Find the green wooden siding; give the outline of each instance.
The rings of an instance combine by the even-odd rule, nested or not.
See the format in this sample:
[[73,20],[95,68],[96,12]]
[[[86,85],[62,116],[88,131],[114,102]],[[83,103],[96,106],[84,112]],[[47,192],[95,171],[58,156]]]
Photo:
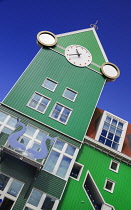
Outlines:
[[[2,160],[0,164],[0,172],[4,173],[5,174],[22,182],[23,182],[24,186],[13,208],[13,210],[22,210],[29,196],[32,189],[35,188],[56,198],[57,199],[59,199],[64,189],[66,182],[66,181],[51,174],[45,171],[36,172],[36,168],[27,164],[22,161],[8,155],[4,154]],[[32,184],[30,189],[29,187],[35,175],[36,174],[36,178]],[[26,198],[25,196],[26,194]]]
[[[87,171],[89,170],[98,188],[106,203],[110,204],[110,205],[114,206],[115,210],[117,210],[130,209],[131,203],[130,197],[131,181],[131,167],[121,162],[120,167],[118,173],[116,173],[110,170],[109,169],[110,162],[113,158],[93,148],[86,146],[88,145],[83,145],[82,149],[81,149],[76,161],[84,165],[84,167],[79,181],[74,180],[70,178],[63,196],[58,208],[59,210],[74,209],[91,210],[93,209],[82,187]],[[103,189],[106,178],[116,182],[115,186],[114,191],[113,193],[108,192]],[[81,202],[84,201],[84,203]]]
[[[104,77],[92,71],[87,68],[82,68],[76,67],[67,62],[65,57],[59,54],[47,49],[42,49],[40,51],[11,91],[6,98],[3,103],[21,112],[26,114],[43,123],[50,126],[55,129],[60,131],[80,141],[82,141],[95,107],[101,91],[103,87],[105,81]],[[51,98],[51,102],[44,114],[42,114],[26,106],[35,91],[36,91],[50,98]],[[73,110],[68,122],[67,125],[63,125],[63,124],[49,117],[50,114],[53,107],[56,102],[58,102],[72,109]],[[41,86],[46,77],[48,77],[58,82],[58,85],[54,93],[46,89]],[[72,102],[62,97],[62,95],[66,87],[68,87],[78,92],[75,102]]]
[[24,198],[27,191],[29,187],[31,181],[35,173],[36,169],[33,167],[29,165],[24,163],[21,161],[10,156],[4,155],[1,163],[0,164],[0,172],[1,172],[5,174],[22,182],[23,182],[24,185],[16,203],[14,207],[13,206],[13,210],[18,210],[18,209],[22,210],[27,200],[27,196],[26,198]]
[[64,189],[66,182],[66,181],[45,171],[41,170],[39,174],[33,186],[38,189],[45,192],[46,193],[58,199],[60,199],[62,193]]
[[[49,135],[49,136],[53,137],[57,137],[62,140],[78,148],[80,148],[80,144],[81,145],[79,142],[72,139],[48,127],[42,124],[37,122],[37,121],[31,119],[17,112],[6,107],[2,105],[0,105],[0,109],[1,111],[6,113],[7,114],[11,115],[12,117],[19,118],[21,121],[22,122],[26,125],[28,124],[33,126],[43,131],[48,133]],[[6,143],[8,136],[7,134],[3,134],[2,136],[0,133],[0,147]]]

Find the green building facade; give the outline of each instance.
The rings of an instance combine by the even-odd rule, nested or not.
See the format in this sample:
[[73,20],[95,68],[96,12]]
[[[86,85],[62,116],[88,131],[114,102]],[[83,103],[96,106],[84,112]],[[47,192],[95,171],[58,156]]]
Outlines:
[[[101,71],[103,64],[114,66],[114,64],[109,63],[96,32],[94,28],[88,29],[57,35],[57,43],[53,46],[42,46],[40,50],[29,65],[0,105],[0,145],[1,149],[0,176],[0,199],[1,209],[48,210],[63,209],[83,209],[120,210],[127,209],[130,204],[128,193],[125,193],[129,188],[130,182],[130,156],[122,153],[128,123],[109,113],[105,112],[100,114],[97,120],[93,120],[96,115],[96,106],[105,83],[112,77],[107,78]],[[88,53],[89,60],[88,65],[84,60]],[[46,33],[50,35],[50,32],[41,32]]]

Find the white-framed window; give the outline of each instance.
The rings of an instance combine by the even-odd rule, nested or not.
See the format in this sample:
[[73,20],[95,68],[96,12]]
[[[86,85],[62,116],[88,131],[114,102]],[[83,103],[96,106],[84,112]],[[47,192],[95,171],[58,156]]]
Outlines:
[[75,91],[69,88],[66,88],[62,96],[69,100],[73,101],[74,102],[78,93]]
[[2,199],[1,209],[6,209],[7,206],[9,208],[7,209],[12,209],[21,191],[23,186],[24,186],[24,183],[21,182],[17,180],[2,173],[0,173],[0,199]]
[[75,162],[72,169],[70,174],[70,178],[72,178],[78,181],[79,181],[81,175],[84,165],[81,164],[77,162]]
[[118,173],[119,168],[120,164],[120,163],[114,160],[111,160],[110,164],[109,169],[117,173]]
[[69,108],[59,103],[56,103],[53,108],[53,109],[50,114],[49,116],[54,119],[64,124],[68,124],[67,123],[72,112],[72,109]]
[[[43,138],[44,137],[50,134],[46,132],[38,129],[39,128],[36,128],[31,125],[27,125],[26,128],[26,130],[22,137],[19,138],[18,141],[26,146],[26,151],[28,148],[32,148],[34,150],[38,151],[40,150],[41,142]],[[17,123],[17,119],[3,112],[0,112],[0,138],[5,134],[9,135],[16,129],[15,127]],[[5,146],[9,146],[9,148],[13,149],[8,144],[8,142],[6,142]],[[26,152],[23,152],[23,153],[19,151],[19,153],[21,153],[26,156],[27,156]],[[29,157],[32,158],[34,157]]]
[[113,149],[121,152],[125,136],[128,123],[128,122],[106,111],[105,110],[102,116],[101,120],[98,127],[95,139],[105,145],[109,147],[113,148]]
[[[44,137],[48,135],[49,134],[36,128],[30,125],[27,125],[26,130],[22,137],[20,137],[18,141],[26,146],[26,150],[30,148],[36,151],[39,151],[41,148],[41,142],[43,138]],[[21,153],[25,156],[27,156],[27,153],[25,152],[16,151],[20,153]],[[29,157],[33,159],[34,159],[32,155],[31,157],[29,153],[28,156]]]
[[27,201],[26,205],[24,209],[25,210],[42,210],[40,209],[49,210],[55,210],[57,207],[59,202],[60,201],[56,199],[49,195],[48,195],[41,191],[37,189],[33,188],[28,200]]
[[43,83],[42,86],[43,87],[49,90],[54,92],[57,86],[58,82],[55,81],[49,78],[46,78]]
[[115,182],[107,178],[105,181],[104,188],[104,190],[109,191],[107,192],[113,193],[115,185]]
[[43,170],[45,170],[53,174],[66,180],[68,179],[72,168],[76,157],[78,153],[78,149],[73,146],[66,143],[58,139],[55,143],[49,156],[44,166]]
[[15,130],[15,126],[17,122],[17,119],[5,113],[0,111],[0,138],[1,138],[3,134],[8,134],[9,135]]
[[27,105],[29,107],[39,112],[44,113],[45,113],[46,110],[49,105],[49,104],[51,101],[51,99],[47,97],[36,92],[35,92],[29,101]]

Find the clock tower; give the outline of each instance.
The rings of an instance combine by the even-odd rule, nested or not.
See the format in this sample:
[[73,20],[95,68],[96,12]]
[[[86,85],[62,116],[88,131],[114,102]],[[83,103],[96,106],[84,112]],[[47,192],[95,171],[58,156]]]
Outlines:
[[[95,109],[104,86],[108,80],[112,81],[118,77],[120,73],[117,66],[109,62],[94,28],[82,30],[56,35],[48,31],[42,31],[37,34],[37,43],[41,48],[37,54],[5,98],[1,104],[0,120],[1,124],[1,136],[2,156],[5,156],[2,162],[2,176],[7,176],[6,179],[11,179],[8,177],[14,177],[18,182],[23,183],[20,188],[17,199],[13,200],[12,205],[14,209],[18,209],[19,203],[25,210],[34,209],[43,209],[43,206],[48,200],[53,210],[56,209],[66,186],[71,171],[79,151],[84,142],[84,137],[93,115]],[[9,142],[14,141],[14,136],[18,145],[24,145],[19,148],[13,147]],[[47,147],[48,155],[44,156],[36,155],[45,151],[43,146]],[[7,192],[2,196],[3,204]],[[54,143],[50,143],[52,139],[56,139]],[[49,140],[44,144],[45,139]]]

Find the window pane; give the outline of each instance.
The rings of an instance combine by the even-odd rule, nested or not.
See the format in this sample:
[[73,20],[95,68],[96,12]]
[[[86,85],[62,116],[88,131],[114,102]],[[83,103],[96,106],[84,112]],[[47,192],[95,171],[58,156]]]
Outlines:
[[63,157],[57,172],[56,175],[61,176],[59,177],[64,178],[66,174],[70,164],[71,160],[71,159],[65,156]]
[[103,129],[101,135],[105,137],[106,137],[107,131]]
[[47,78],[44,82],[43,86],[53,91],[55,88],[57,84],[56,82],[55,84],[55,82],[48,79]]
[[111,166],[111,170],[112,169],[116,171],[117,169],[118,164],[116,162],[112,162]]
[[105,188],[111,191],[113,184],[112,182],[108,181],[107,182]]
[[38,111],[43,112],[44,112],[44,111],[46,108],[46,106],[42,104],[40,104],[37,108]]
[[118,144],[117,143],[113,143],[112,146],[113,149],[117,150],[118,148]]
[[62,106],[57,104],[55,107],[55,111],[56,109],[59,113],[62,109]]
[[64,115],[68,116],[70,114],[70,110],[66,108],[64,108],[63,113]]
[[6,121],[5,120],[8,115],[4,114],[6,113],[0,112],[0,121],[2,122]]
[[39,203],[43,193],[39,192],[41,191],[33,190],[30,197],[28,201],[28,203],[33,205],[37,207]]
[[4,174],[0,174],[0,190],[2,190],[3,191],[6,185],[9,180],[9,177],[5,176]]
[[115,135],[114,141],[118,143],[120,139],[120,137],[116,136]]
[[111,126],[109,131],[112,133],[115,133],[115,127]]
[[64,93],[64,97],[65,97],[73,101],[76,95],[76,93],[75,92],[68,89],[66,89]]
[[22,183],[17,181],[18,180],[13,180],[13,181],[8,191],[8,194],[12,194],[11,195],[16,197],[21,189],[21,188],[23,184]]
[[70,145],[68,145],[66,151],[64,152],[70,155],[73,156],[76,149],[76,148]]
[[116,126],[117,124],[117,120],[113,119],[112,121],[112,125]]
[[29,104],[30,107],[35,108],[37,106],[38,102],[32,99],[30,103]]
[[116,135],[121,136],[122,130],[118,129],[116,131]]
[[45,105],[46,106],[48,104],[50,100],[46,98],[43,98],[41,102],[41,104]]
[[107,145],[107,146],[111,147],[112,141],[108,140],[106,140],[105,145]]
[[109,132],[108,136],[106,137],[109,138],[111,141],[113,138],[114,134],[113,134]]
[[8,125],[14,128],[15,128],[16,122],[17,124],[17,119],[16,119],[12,117],[8,120],[7,125]]
[[108,115],[106,118],[106,122],[110,123],[111,121],[111,119]]
[[54,146],[56,148],[59,150],[62,150],[65,143],[59,140],[57,140]]
[[109,124],[105,122],[103,128],[107,130],[109,129]]
[[50,172],[53,172],[53,170],[60,155],[58,152],[52,151],[50,155],[47,160],[46,165],[45,163],[44,169]]
[[32,99],[38,102],[40,101],[41,97],[40,95],[36,94],[35,93]]
[[66,116],[62,114],[60,118],[60,121],[64,123],[66,122],[68,116]]
[[9,136],[12,132],[12,130],[8,128],[4,127],[2,131],[2,133],[9,134]]
[[49,196],[46,196],[46,197],[43,204],[41,209],[44,210],[52,210],[52,208],[55,202],[55,199]]
[[99,142],[104,143],[105,142],[105,138],[101,136],[100,135]]
[[36,131],[36,129],[31,126],[27,126],[25,134],[30,135],[28,136],[33,136]]
[[54,110],[51,115],[51,117],[55,118],[56,120],[58,118],[59,114],[59,112],[55,110]]
[[36,138],[37,139],[41,141],[43,138],[43,136],[44,138],[47,134],[41,131],[40,130]]
[[123,123],[119,122],[118,125],[118,126],[121,130],[123,127]]

